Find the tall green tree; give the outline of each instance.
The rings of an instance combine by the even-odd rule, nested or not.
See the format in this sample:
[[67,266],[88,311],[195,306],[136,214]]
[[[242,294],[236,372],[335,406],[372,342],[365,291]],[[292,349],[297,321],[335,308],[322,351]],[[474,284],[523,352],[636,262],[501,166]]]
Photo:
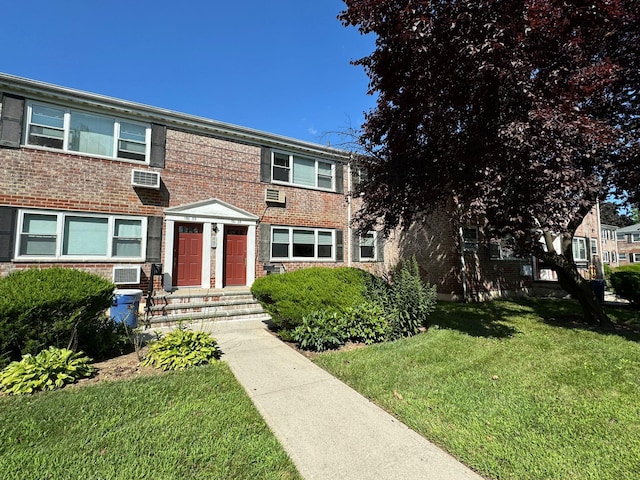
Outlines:
[[[561,286],[581,302],[587,322],[608,324],[608,318],[575,267],[572,251],[573,234],[596,202],[611,193],[635,202],[640,198],[638,161],[640,112],[640,3],[636,0],[561,1],[557,0],[345,0],[346,9],[339,17],[345,25],[357,26],[362,33],[376,35],[376,50],[356,63],[364,67],[370,79],[370,93],[378,94],[376,108],[367,114],[359,140],[368,179],[360,185],[364,205],[357,219],[364,228],[382,220],[386,230],[413,224],[424,215],[453,204],[462,221],[486,218],[486,227],[495,237],[511,233],[520,252],[536,255],[557,272]],[[556,254],[552,241],[559,236],[562,250]]]

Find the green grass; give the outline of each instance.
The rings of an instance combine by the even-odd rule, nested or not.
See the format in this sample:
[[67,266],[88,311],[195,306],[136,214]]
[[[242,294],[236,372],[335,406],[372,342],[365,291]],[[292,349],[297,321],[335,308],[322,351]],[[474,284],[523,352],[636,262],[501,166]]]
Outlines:
[[287,456],[225,364],[218,363],[184,371],[126,381],[105,383],[22,397],[0,397],[0,476],[4,479],[46,478],[173,479],[297,479],[301,478]]
[[[430,440],[441,446],[472,468],[488,478],[501,479],[637,479],[640,471],[640,338],[634,332],[600,333],[585,328],[575,322],[580,313],[574,302],[522,300],[517,302],[499,301],[482,304],[441,304],[431,317],[430,331],[412,338],[351,351],[321,354],[315,361]],[[640,325],[640,313],[629,310],[611,310],[610,315],[619,323]]]

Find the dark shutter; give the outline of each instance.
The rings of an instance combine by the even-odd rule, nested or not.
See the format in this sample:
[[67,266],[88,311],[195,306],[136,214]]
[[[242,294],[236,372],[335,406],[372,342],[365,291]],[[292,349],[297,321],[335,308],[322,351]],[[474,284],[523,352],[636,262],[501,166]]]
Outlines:
[[353,232],[352,237],[352,261],[357,262],[361,261],[360,260],[360,236],[355,232]]
[[15,148],[21,147],[24,109],[24,98],[4,94],[2,102],[2,111],[0,119],[0,145]]
[[258,261],[265,263],[269,261],[271,225],[267,223],[260,223],[258,229],[259,240],[259,244]]
[[335,236],[336,238],[336,261],[339,262],[343,262],[344,260],[344,237],[343,230],[339,229],[338,229]]
[[339,193],[344,193],[344,170],[343,172],[344,167],[342,163],[336,163],[335,166],[335,180],[336,192]]
[[377,261],[380,262],[384,262],[384,253],[385,239],[381,232],[376,232],[376,239]]
[[262,147],[261,152],[260,180],[262,182],[271,183],[271,148],[266,147]]
[[166,134],[167,126],[156,124],[152,124],[151,129],[151,139],[150,162],[150,166],[164,168],[165,166],[166,144]]
[[149,262],[157,263],[161,262],[162,234],[163,224],[163,217],[159,216],[148,216],[147,237],[147,246],[146,261]]
[[17,209],[13,207],[0,207],[0,261],[5,262],[9,261],[13,258],[14,242],[15,235],[14,234],[16,222]]

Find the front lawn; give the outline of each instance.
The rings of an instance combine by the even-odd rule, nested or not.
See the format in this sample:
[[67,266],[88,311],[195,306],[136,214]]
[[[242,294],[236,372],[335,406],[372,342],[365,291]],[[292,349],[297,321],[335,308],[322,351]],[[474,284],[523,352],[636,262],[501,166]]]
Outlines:
[[202,479],[300,479],[299,474],[224,362],[211,365],[157,376],[71,388],[29,396],[0,398],[0,476],[4,479],[46,478],[173,479],[195,478]]
[[[553,300],[491,301],[483,304],[440,304],[430,318],[432,326],[426,333],[410,338],[351,351],[326,353],[315,358],[317,363],[399,418],[410,427],[440,446],[483,475],[495,479],[637,479],[640,469],[640,337],[631,331],[601,333],[584,328],[577,322],[578,306],[571,302]],[[640,313],[622,309],[608,312],[619,323],[640,325]]]

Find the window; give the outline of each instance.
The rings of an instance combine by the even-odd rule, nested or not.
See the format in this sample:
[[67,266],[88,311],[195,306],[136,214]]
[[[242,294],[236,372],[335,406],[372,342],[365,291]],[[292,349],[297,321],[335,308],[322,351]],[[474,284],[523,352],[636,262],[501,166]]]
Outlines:
[[640,262],[640,253],[630,253],[630,262],[635,263]]
[[335,170],[333,163],[300,156],[287,154],[282,152],[273,152],[272,157],[272,178],[274,182],[288,183],[301,186],[326,190],[335,190],[334,184]]
[[375,232],[371,231],[359,237],[359,248],[360,260],[365,261],[376,261],[376,237]]
[[597,241],[596,239],[590,239],[591,253],[592,255],[596,255],[598,254]]
[[631,242],[640,242],[640,233],[633,233],[631,236]]
[[617,263],[617,259],[616,252],[611,252],[611,263]]
[[494,240],[489,243],[489,247],[490,257],[493,260],[508,260],[517,258],[513,248],[513,244],[510,237],[499,240]]
[[617,233],[616,237],[618,241],[624,241],[625,239],[625,234],[621,233]]
[[587,261],[587,255],[586,238],[574,238],[572,243],[574,261]]
[[127,121],[112,117],[50,105],[35,103],[29,103],[28,108],[28,125],[26,141],[28,145],[47,147],[72,152],[144,162],[148,159],[150,147],[151,129],[149,125]]
[[604,251],[603,253],[603,257],[602,258],[604,263],[609,263],[610,261],[610,255],[608,251]]
[[333,230],[305,228],[281,227],[273,227],[271,233],[271,258],[275,260],[333,260],[335,257],[335,236]]
[[19,234],[17,250],[19,259],[37,258],[46,259],[118,260],[143,260],[146,234],[146,218],[141,218],[56,212],[32,211],[21,211],[20,216]]
[[478,241],[478,231],[477,227],[462,227],[462,233],[464,244],[464,251],[477,251]]
[[619,260],[627,260],[627,254],[625,253],[619,253]]

